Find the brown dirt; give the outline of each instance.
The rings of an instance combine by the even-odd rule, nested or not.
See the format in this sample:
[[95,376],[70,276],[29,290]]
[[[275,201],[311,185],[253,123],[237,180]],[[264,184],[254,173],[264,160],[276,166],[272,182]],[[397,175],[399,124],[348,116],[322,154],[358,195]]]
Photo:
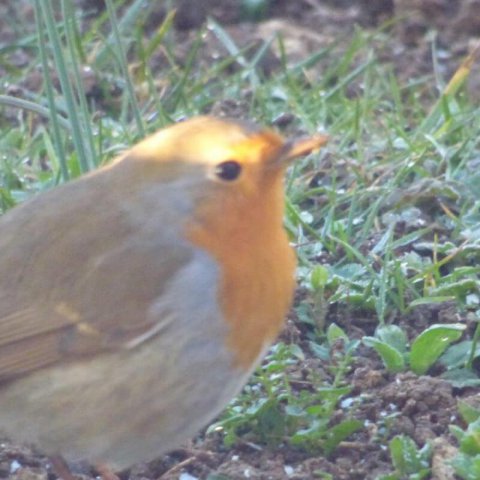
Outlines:
[[[428,440],[434,440],[434,478],[453,479],[452,473],[443,460],[455,454],[455,444],[448,433],[448,425],[457,422],[456,402],[459,396],[478,398],[476,393],[454,391],[448,383],[431,376],[416,376],[410,373],[389,375],[371,350],[364,349],[349,373],[349,378],[354,387],[353,394],[361,400],[356,408],[356,417],[365,421],[366,427],[341,444],[332,457],[304,453],[285,447],[271,449],[246,442],[231,449],[223,447],[220,436],[198,437],[185,447],[146,465],[138,465],[120,475],[122,480],[177,479],[182,472],[187,472],[195,478],[204,479],[215,472],[218,478],[239,479],[301,479],[318,478],[316,471],[328,472],[337,480],[373,479],[391,470],[388,452],[385,446],[393,435],[402,433],[412,437],[421,447]],[[195,36],[195,30],[202,25],[207,15],[218,19],[240,46],[264,40],[276,32],[282,32],[288,59],[295,62],[338,39],[338,49],[346,48],[356,24],[373,30],[384,22],[392,21],[386,29],[388,38],[376,53],[382,62],[392,64],[401,82],[433,73],[432,46],[433,37],[438,53],[438,71],[446,80],[480,35],[480,2],[476,0],[359,0],[355,1],[287,0],[272,1],[264,21],[260,23],[244,22],[237,0],[206,0],[200,1],[178,0],[176,22],[176,54],[180,62],[184,59]],[[14,445],[6,441],[0,445],[0,478],[27,480],[53,478],[47,458],[27,447]],[[412,338],[430,324],[450,320],[457,312],[423,307],[400,321]],[[374,319],[332,308],[327,314],[327,322],[336,321],[354,338],[371,333],[376,324]],[[0,4],[0,43],[7,44],[16,39],[15,26],[2,20],[15,15],[32,19],[31,2],[15,2],[11,0]],[[226,53],[213,34],[207,32],[200,60],[206,63]],[[248,108],[240,101],[220,101],[211,108],[212,112],[244,117]],[[1,90],[17,94],[34,89],[39,84],[37,72],[30,72],[17,86],[2,86]],[[304,328],[290,321],[283,337],[307,345]],[[273,74],[279,64],[278,54],[273,49],[261,65],[266,76]],[[28,62],[28,52],[18,49],[7,54],[8,61],[22,69]],[[103,6],[102,0],[77,0],[76,3],[94,16]],[[157,27],[165,14],[161,6],[150,17],[149,28]],[[470,89],[473,96],[480,96],[479,74],[471,77]],[[305,359],[309,365],[321,368],[319,360],[313,357]],[[166,60],[160,54],[154,59],[159,69]],[[343,413],[340,409],[335,415],[337,421],[342,418]],[[86,469],[83,478],[90,478],[92,472]],[[321,75],[322,63],[316,67]],[[287,117],[278,121],[289,123]]]

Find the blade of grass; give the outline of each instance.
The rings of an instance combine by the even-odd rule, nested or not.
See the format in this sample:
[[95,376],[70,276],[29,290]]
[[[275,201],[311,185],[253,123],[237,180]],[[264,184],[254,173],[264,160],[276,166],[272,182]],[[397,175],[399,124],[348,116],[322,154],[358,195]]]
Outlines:
[[95,166],[100,165],[100,160],[96,154],[91,123],[89,110],[86,99],[86,95],[84,87],[84,83],[82,80],[78,58],[83,56],[81,49],[77,48],[78,39],[77,30],[75,23],[75,13],[72,7],[71,0],[62,0],[62,14],[65,24],[65,33],[69,56],[69,62],[72,73],[71,78],[77,93],[78,111],[84,135],[84,141],[88,146],[87,148],[90,154],[91,162]]
[[[55,103],[53,86],[51,82],[46,80],[46,72],[48,72],[48,67],[47,42],[41,19],[39,0],[35,0],[35,16],[36,28],[38,35],[38,42],[40,57],[44,77],[44,81],[49,109],[47,109],[31,102],[23,101],[23,108],[28,108],[50,119],[52,123],[54,146],[64,181],[68,181],[70,176],[66,160],[66,155],[63,143],[64,141],[60,132],[60,125],[70,131],[70,123],[57,114]],[[8,99],[4,98],[4,101]]]
[[[0,95],[0,105],[12,107],[30,111],[35,113],[49,120],[53,123],[57,122],[59,127],[61,127],[70,133],[72,128],[71,123],[60,115],[50,108],[44,107],[40,104],[23,99],[7,95]],[[60,141],[61,139],[61,135],[59,135]]]
[[188,105],[189,101],[185,98],[184,91],[188,81],[192,81],[192,72],[196,56],[202,44],[203,30],[199,30],[192,45],[189,53],[185,62],[185,66],[181,76],[177,80],[169,96],[167,106],[168,110],[175,111],[178,107],[178,105],[183,98]]
[[248,77],[253,88],[260,84],[260,80],[254,67],[255,63],[248,61],[245,55],[250,49],[249,45],[241,49],[237,46],[235,42],[228,32],[216,22],[213,19],[209,18],[208,23],[208,27],[214,34],[217,38],[224,46],[228,52],[238,63],[243,69],[244,74]]
[[[65,100],[69,120],[72,125],[72,139],[77,153],[81,171],[85,173],[90,170],[91,166],[90,155],[87,144],[83,141],[84,131],[81,120],[78,114],[78,106],[75,101],[75,97],[68,73],[66,62],[63,52],[62,45],[56,22],[52,4],[49,2],[43,2],[35,0],[42,12],[48,36],[52,46],[54,59],[58,74],[59,80]],[[48,74],[48,71],[44,71],[44,78],[47,83],[53,81]]]
[[[135,22],[137,22],[141,15],[145,14],[145,0],[136,0],[127,7],[121,18],[117,23],[119,31],[131,31]],[[113,49],[116,49],[117,41],[113,28],[109,35],[102,43],[96,52],[96,56],[95,61],[97,65],[101,65],[105,64]],[[99,31],[103,23],[107,20],[111,21],[110,11],[108,9],[99,17],[98,24],[96,21],[92,26],[93,31]],[[126,3],[125,0],[115,2],[117,10]]]
[[471,72],[471,70],[474,64],[480,57],[480,42],[460,65],[446,86],[439,99],[432,108],[429,114],[424,118],[417,131],[417,135],[421,135],[427,133],[434,133],[435,131],[441,125],[446,101],[448,104],[448,99],[454,97],[459,90],[464,84]]
[[172,10],[167,13],[165,18],[160,26],[149,42],[145,51],[145,56],[144,61],[150,58],[161,43],[166,35],[171,30],[175,16],[177,10]]
[[120,33],[120,29],[118,24],[114,7],[112,0],[105,0],[112,30],[113,37],[115,41],[115,47],[120,67],[126,83],[127,94],[133,113],[137,128],[142,138],[145,135],[145,131],[143,123],[142,116],[137,100],[132,80],[129,72],[127,59]]

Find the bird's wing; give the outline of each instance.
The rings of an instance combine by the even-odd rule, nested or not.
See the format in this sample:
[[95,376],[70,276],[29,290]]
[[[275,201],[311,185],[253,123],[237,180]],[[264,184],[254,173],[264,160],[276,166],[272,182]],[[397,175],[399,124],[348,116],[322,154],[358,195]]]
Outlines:
[[[154,259],[151,251],[118,251],[109,255],[92,270],[79,271],[69,290],[57,289],[52,285],[51,299],[41,299],[33,295],[28,306],[8,313],[2,311],[0,294],[0,380],[14,377],[56,362],[62,359],[73,359],[80,356],[90,356],[112,350],[133,348],[163,331],[176,313],[165,308],[163,314],[150,315],[149,309],[158,302],[167,283],[188,260],[188,252],[173,248],[170,252],[164,251],[164,259]],[[21,296],[20,306],[30,300]],[[12,307],[12,301],[2,303]],[[17,287],[29,289],[25,284]]]
[[55,315],[49,316],[49,322],[39,322],[41,315],[32,308],[28,308],[7,315],[0,318],[0,379],[9,378],[52,363],[62,357],[57,345],[59,333],[75,327],[63,317]]
[[86,200],[79,181],[56,189],[12,210],[0,222],[0,382],[59,361],[94,355],[111,350],[131,348],[159,333],[172,318],[172,311],[159,312],[153,319],[148,310],[157,302],[171,279],[187,264],[192,253],[191,248],[175,240],[173,213],[160,211],[160,206],[139,219],[137,214],[130,215],[119,207],[118,196],[108,197],[104,188],[92,189],[103,193],[98,198],[91,196]]

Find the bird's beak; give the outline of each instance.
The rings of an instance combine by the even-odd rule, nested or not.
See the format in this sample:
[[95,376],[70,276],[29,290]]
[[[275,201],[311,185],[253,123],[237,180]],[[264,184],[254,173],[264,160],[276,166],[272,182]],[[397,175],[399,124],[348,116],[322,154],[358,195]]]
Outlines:
[[266,159],[266,164],[275,169],[277,168],[281,169],[287,166],[296,158],[316,151],[326,144],[329,139],[328,135],[318,134],[308,137],[285,141],[284,138],[272,130],[265,129],[249,137],[235,146],[236,153],[240,158],[249,159],[253,159],[258,158],[251,153],[257,151],[260,157]]
[[329,138],[327,135],[318,134],[311,137],[288,141],[284,144],[278,158],[281,163],[289,164],[298,157],[304,156],[317,151],[328,142]]

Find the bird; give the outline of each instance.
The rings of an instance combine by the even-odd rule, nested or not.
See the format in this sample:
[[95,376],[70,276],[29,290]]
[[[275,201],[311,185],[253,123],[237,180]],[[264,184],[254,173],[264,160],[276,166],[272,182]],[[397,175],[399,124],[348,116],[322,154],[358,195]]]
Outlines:
[[138,462],[151,460],[180,445],[215,418],[243,386],[282,327],[294,294],[296,258],[283,225],[285,171],[295,158],[316,151],[328,141],[324,134],[289,141],[273,130],[238,120],[198,116],[166,127],[140,141],[111,162],[76,179],[36,195],[5,213],[0,221],[0,431],[15,441],[33,443],[51,455],[61,455],[68,463],[84,460],[120,471]]

